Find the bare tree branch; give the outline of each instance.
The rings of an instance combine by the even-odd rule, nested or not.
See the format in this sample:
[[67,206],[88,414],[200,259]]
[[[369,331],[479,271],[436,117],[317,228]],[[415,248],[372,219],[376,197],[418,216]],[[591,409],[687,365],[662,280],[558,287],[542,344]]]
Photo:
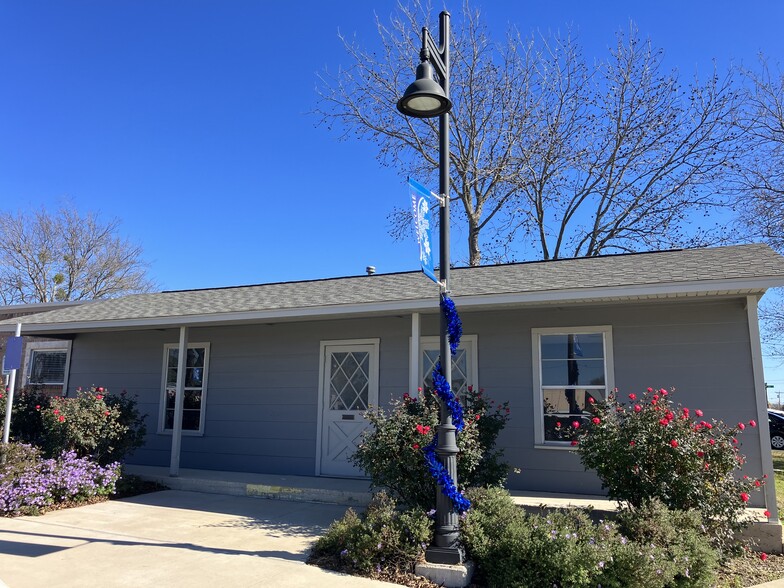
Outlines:
[[146,264],[142,259],[142,248],[117,235],[119,220],[101,221],[95,213],[88,213],[82,217],[72,208],[63,208],[53,215],[42,209],[32,212],[0,215],[0,300],[4,304],[22,304],[108,298],[153,290],[154,284],[146,277]]

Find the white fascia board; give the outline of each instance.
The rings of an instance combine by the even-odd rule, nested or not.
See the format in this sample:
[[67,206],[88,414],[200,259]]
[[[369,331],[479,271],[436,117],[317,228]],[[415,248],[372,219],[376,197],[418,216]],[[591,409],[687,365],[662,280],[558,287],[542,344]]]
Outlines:
[[[438,307],[438,296],[434,294],[432,298],[382,302],[252,311],[102,320],[59,323],[24,323],[24,317],[19,317],[24,334],[155,328],[172,328],[187,325],[194,326],[249,322],[272,322],[284,320],[323,319],[362,315],[436,311]],[[718,292],[737,293],[744,296],[751,292],[763,293],[767,288],[783,286],[784,282],[781,278],[759,278],[755,279],[716,280],[591,288],[580,288],[454,297],[460,309],[483,308],[505,305],[521,305],[566,302],[588,302],[605,299],[629,299],[649,297],[698,295]],[[16,324],[2,324],[0,332],[14,330]]]

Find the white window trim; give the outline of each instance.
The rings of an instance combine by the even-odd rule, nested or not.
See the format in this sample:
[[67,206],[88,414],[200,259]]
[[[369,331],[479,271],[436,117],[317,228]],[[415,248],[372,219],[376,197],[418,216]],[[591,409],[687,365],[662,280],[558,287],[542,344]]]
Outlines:
[[[203,436],[205,427],[206,415],[206,407],[208,386],[210,353],[210,343],[206,342],[188,342],[187,348],[205,348],[204,374],[202,381],[202,393],[199,426],[199,430],[182,430],[182,435],[187,436]],[[162,365],[161,388],[161,392],[159,404],[159,416],[157,433],[164,435],[173,435],[173,429],[165,429],[166,403],[166,392],[168,361],[168,354],[170,349],[179,349],[179,343],[171,343],[169,344],[164,344]]]
[[[475,333],[471,335],[463,335],[460,340],[460,344],[457,349],[464,349],[468,355],[467,368],[469,372],[467,375],[467,385],[472,386],[475,390],[478,389],[478,337]],[[423,386],[424,373],[423,356],[425,351],[432,350],[440,351],[440,342],[441,338],[438,336],[426,336],[420,338],[419,354],[418,358],[417,375],[418,388]],[[413,342],[409,338],[409,346]]]
[[542,391],[541,370],[541,335],[595,334],[599,333],[603,334],[603,343],[605,378],[605,389],[608,394],[614,389],[614,374],[612,328],[609,324],[599,326],[567,327],[543,328],[535,328],[531,329],[532,341],[532,362],[534,403],[534,444],[536,448],[569,450],[573,449],[569,443],[561,441],[544,441],[544,404]]
[[[68,388],[70,366],[72,341],[57,341],[27,342],[25,352],[23,370],[25,387],[31,385],[49,387],[62,386],[62,394],[65,395]],[[30,384],[30,372],[32,368],[32,362],[31,360],[33,351],[66,351],[66,357],[63,380],[65,380],[61,383]]]

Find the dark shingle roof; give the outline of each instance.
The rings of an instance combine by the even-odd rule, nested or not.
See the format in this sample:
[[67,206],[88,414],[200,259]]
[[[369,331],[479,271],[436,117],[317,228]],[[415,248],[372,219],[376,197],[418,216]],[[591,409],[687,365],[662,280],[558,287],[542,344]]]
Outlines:
[[[517,303],[531,301],[546,302],[548,298],[564,300],[612,299],[691,293],[761,292],[772,286],[784,285],[784,259],[765,245],[758,244],[522,263],[453,269],[451,291],[458,302],[481,305],[483,299],[516,296]],[[411,272],[225,288],[178,291],[133,295],[118,299],[93,302],[22,318],[27,331],[87,329],[101,325],[108,327],[185,324],[197,318],[199,323],[286,317],[290,318],[355,313],[436,308],[438,288],[419,272]],[[0,329],[8,331],[13,320],[0,322]]]

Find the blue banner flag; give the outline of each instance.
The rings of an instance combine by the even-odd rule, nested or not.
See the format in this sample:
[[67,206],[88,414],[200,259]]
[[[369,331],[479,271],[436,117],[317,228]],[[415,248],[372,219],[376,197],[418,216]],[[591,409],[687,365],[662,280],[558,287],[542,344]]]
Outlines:
[[4,357],[3,371],[9,371],[21,368],[22,350],[22,337],[13,336],[8,338],[6,345],[6,353]]
[[410,179],[408,181],[412,202],[415,232],[419,246],[420,256],[420,263],[423,273],[433,281],[439,284],[439,281],[434,272],[432,238],[432,223],[430,209],[431,192],[414,180]]

